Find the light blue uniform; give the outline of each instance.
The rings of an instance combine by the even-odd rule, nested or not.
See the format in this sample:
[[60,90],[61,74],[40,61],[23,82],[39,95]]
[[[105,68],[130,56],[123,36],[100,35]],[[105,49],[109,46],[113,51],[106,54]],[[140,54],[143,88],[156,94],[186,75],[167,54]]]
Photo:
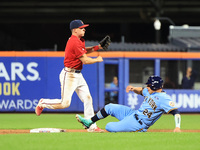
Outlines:
[[117,104],[109,104],[105,106],[105,110],[107,114],[117,118],[120,122],[111,122],[106,125],[106,130],[110,132],[136,132],[134,131],[142,132],[146,132],[148,128],[152,125],[160,118],[163,113],[168,113],[172,110],[177,109],[177,107],[175,107],[175,104],[168,95],[164,92],[160,93],[156,92],[150,95],[147,88],[144,88],[142,92],[143,96],[145,97],[143,102],[138,110],[134,110],[129,107]]

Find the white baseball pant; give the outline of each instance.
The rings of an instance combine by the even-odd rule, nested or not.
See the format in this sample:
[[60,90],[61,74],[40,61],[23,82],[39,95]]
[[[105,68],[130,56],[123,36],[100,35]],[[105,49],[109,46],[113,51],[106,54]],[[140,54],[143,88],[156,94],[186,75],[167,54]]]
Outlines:
[[[55,109],[62,109],[67,108],[69,107],[71,103],[71,99],[74,92],[75,91],[80,99],[84,104],[84,117],[87,119],[92,117],[93,115],[94,117],[93,101],[87,84],[83,76],[82,77],[82,73],[75,73],[66,71],[66,68],[62,68],[64,69],[62,70],[59,77],[61,86],[61,99],[42,99],[39,103],[38,105],[44,108]],[[94,124],[95,126],[97,125],[95,124]]]

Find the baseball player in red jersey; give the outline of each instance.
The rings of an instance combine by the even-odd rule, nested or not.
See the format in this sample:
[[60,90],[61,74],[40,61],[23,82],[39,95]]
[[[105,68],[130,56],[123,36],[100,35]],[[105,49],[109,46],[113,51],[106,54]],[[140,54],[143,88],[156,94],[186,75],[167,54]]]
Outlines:
[[[75,91],[80,99],[84,104],[84,117],[87,118],[91,118],[94,114],[93,103],[91,95],[87,84],[81,72],[84,63],[85,64],[91,64],[104,61],[100,55],[96,58],[91,58],[87,56],[87,54],[98,50],[98,49],[102,49],[101,45],[100,44],[92,47],[85,47],[85,40],[82,38],[85,34],[85,27],[89,26],[89,24],[85,24],[80,20],[73,20],[70,24],[70,29],[72,33],[72,34],[68,41],[66,45],[65,52],[64,66],[65,66],[61,72],[59,77],[61,85],[61,99],[47,99],[41,98],[35,110],[37,116],[38,115],[39,116],[42,112],[44,108],[53,109],[62,109],[67,108],[69,107],[71,103],[71,99],[74,92]],[[105,130],[99,129],[95,123],[94,125],[89,128],[87,132],[102,132]]]

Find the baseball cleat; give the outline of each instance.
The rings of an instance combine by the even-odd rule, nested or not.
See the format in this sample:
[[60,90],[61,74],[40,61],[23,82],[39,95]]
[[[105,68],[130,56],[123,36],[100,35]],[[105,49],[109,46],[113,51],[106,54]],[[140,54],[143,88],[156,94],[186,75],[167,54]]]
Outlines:
[[36,115],[39,116],[40,116],[41,112],[42,114],[43,108],[39,106],[37,106],[35,110]]
[[38,105],[43,101],[43,98],[41,98],[38,103],[38,104],[35,109],[35,112],[37,116],[41,116],[40,115],[42,112],[44,108]]
[[77,114],[76,113],[76,118],[78,121],[78,122],[82,123],[85,129],[88,129],[93,123],[91,119],[86,119]]
[[88,132],[92,132],[101,133],[105,132],[105,131],[101,129],[100,129],[97,125],[96,128],[91,129],[87,129]]

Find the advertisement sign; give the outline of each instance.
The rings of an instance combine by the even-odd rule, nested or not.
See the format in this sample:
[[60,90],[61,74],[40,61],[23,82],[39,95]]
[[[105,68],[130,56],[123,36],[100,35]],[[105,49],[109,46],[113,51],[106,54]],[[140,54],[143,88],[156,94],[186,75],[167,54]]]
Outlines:
[[[60,86],[59,75],[64,66],[63,61],[64,57],[32,57],[1,57],[0,62],[0,112],[34,112],[39,100],[42,98],[59,99],[61,98],[61,93]],[[200,90],[164,90],[169,94],[176,105],[179,109],[180,112],[200,112]],[[99,89],[99,85],[102,78],[98,73],[100,69],[98,63],[90,65],[84,65],[83,68],[82,73],[89,87],[93,100],[94,111],[98,111],[100,102],[106,101],[104,99],[100,99]],[[127,93],[122,90],[118,92],[125,92],[122,94],[127,94],[127,100],[126,98],[120,101],[120,102],[134,109],[138,109],[143,101],[144,98],[140,95],[132,93]],[[78,111],[83,112],[83,104],[76,94],[74,92],[72,99],[70,107],[65,109],[52,110],[50,109],[44,109],[44,112],[76,112]]]
[[[39,100],[42,98],[48,98],[52,99],[56,98],[60,99],[61,97],[60,83],[59,79],[59,75],[64,66],[63,61],[64,57],[1,57],[0,66],[0,112],[34,112]],[[65,109],[56,110],[44,109],[44,112],[55,112],[78,111],[83,111],[83,104],[75,93],[72,98],[72,102],[70,107]],[[98,85],[90,83],[93,81],[89,81],[89,84],[92,84],[91,91],[93,97],[97,102],[97,89],[93,87]],[[86,82],[88,78],[88,74],[92,74],[89,72],[84,72],[83,74],[86,80]],[[94,71],[96,66],[97,65],[90,65],[90,70]],[[96,78],[96,73],[94,73],[90,80]],[[94,104],[98,104],[94,100]],[[94,108],[97,109],[97,106]]]
[[44,70],[46,66],[45,59],[28,57],[29,58],[12,57],[9,57],[5,58],[1,58],[0,67],[0,110],[5,111],[30,111],[34,110],[35,106],[37,105],[38,101],[40,98],[40,96],[44,96],[43,93],[45,93],[45,85],[46,81],[45,78],[46,74],[40,70]]

